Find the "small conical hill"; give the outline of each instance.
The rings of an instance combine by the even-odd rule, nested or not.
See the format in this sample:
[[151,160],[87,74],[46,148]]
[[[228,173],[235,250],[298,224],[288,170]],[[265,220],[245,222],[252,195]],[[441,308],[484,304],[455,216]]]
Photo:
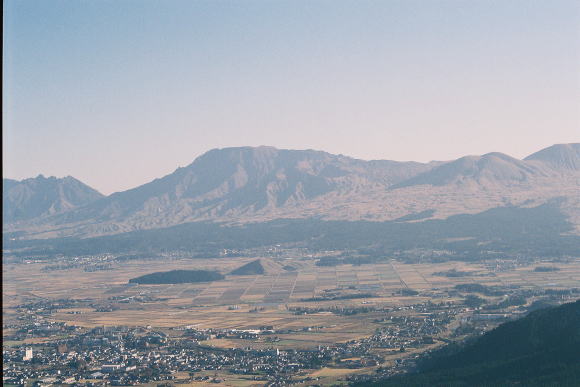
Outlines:
[[270,260],[266,259],[256,259],[232,271],[229,275],[261,275],[268,274],[277,273],[281,271],[280,265]]

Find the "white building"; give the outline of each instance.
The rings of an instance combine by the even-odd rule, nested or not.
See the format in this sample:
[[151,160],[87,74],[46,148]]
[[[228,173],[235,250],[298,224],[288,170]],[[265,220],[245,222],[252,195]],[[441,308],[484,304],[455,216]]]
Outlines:
[[33,356],[33,352],[32,348],[26,348],[25,351],[25,355],[23,357],[23,361],[28,361],[32,360]]

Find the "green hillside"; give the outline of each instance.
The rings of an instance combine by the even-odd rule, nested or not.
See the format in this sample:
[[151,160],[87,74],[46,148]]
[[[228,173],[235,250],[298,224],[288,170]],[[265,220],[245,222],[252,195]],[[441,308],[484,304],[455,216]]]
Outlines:
[[560,306],[538,310],[519,320],[505,323],[463,347],[449,346],[435,353],[420,364],[418,373],[395,377],[373,384],[377,386],[545,386],[580,386],[580,300]]

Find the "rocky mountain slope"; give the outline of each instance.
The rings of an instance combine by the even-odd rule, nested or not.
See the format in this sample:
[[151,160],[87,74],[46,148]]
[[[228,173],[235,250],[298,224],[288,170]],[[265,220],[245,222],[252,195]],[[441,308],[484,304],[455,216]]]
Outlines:
[[48,216],[33,218],[25,222],[5,224],[4,231],[22,231],[32,238],[41,238],[72,235],[84,237],[166,227],[184,223],[206,220],[234,223],[258,222],[281,218],[320,218],[330,220],[364,220],[381,221],[399,219],[414,221],[427,219],[415,214],[429,214],[429,218],[444,218],[454,214],[475,213],[502,206],[535,206],[557,197],[561,198],[562,208],[575,225],[580,225],[580,171],[575,166],[580,165],[579,144],[551,146],[521,161],[499,152],[479,156],[466,156],[454,161],[425,163],[385,161],[365,161],[314,150],[282,150],[270,147],[248,147],[217,149],[205,153],[188,166],[144,185]]
[[58,179],[54,177],[45,178],[42,174],[35,178],[31,178],[20,181],[9,179],[3,179],[3,222],[12,223],[38,218],[42,218],[57,214],[86,205],[104,197],[104,196],[89,186],[70,176]]

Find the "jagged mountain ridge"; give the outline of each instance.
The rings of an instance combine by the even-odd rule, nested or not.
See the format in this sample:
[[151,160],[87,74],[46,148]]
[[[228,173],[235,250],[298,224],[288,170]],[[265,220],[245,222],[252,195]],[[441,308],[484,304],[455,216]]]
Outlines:
[[333,191],[363,190],[371,186],[385,187],[431,168],[437,163],[425,164],[413,162],[375,161],[369,162],[312,150],[281,150],[270,147],[238,147],[212,150],[198,157],[193,163],[166,176],[130,190],[113,194],[89,206],[53,218],[54,222],[61,224],[95,219],[99,221],[112,221],[137,216],[157,217],[161,215],[182,218],[208,218],[243,214],[305,202]]
[[[5,226],[5,231],[24,231],[33,237],[106,235],[135,230],[167,227],[182,223],[206,220],[233,222],[252,222],[283,218],[319,217],[338,220],[391,220],[419,213],[428,213],[437,218],[463,213],[474,213],[505,205],[537,205],[555,197],[569,198],[563,205],[571,213],[574,222],[580,224],[578,205],[580,175],[577,170],[567,168],[574,160],[562,165],[531,155],[532,159],[519,160],[500,153],[491,153],[481,156],[467,156],[454,161],[428,163],[384,161],[365,161],[314,150],[282,150],[270,147],[238,147],[212,150],[195,159],[191,164],[164,177],[127,191],[116,193],[83,206],[44,218],[30,220],[25,226]],[[559,147],[550,153],[550,160],[569,159],[567,147]],[[558,151],[565,153],[558,157]]]
[[107,200],[112,203],[118,203],[130,211],[145,205],[150,197],[166,198],[172,200],[184,199],[193,201],[197,206],[214,208],[219,213],[235,208],[244,207],[259,209],[267,206],[279,207],[293,201],[307,200],[326,193],[341,186],[373,183],[390,184],[414,174],[418,171],[429,169],[428,165],[413,162],[403,163],[380,161],[368,163],[342,156],[337,156],[318,151],[309,151],[280,150],[270,147],[243,147],[239,148],[214,149],[204,154],[187,167],[178,169],[172,174],[131,190],[112,195]]
[[51,216],[57,214],[86,205],[104,197],[99,192],[78,180],[70,176],[62,178],[51,177],[47,178],[42,175],[20,181],[9,179],[3,179],[3,219],[5,223],[24,221],[35,218]]

